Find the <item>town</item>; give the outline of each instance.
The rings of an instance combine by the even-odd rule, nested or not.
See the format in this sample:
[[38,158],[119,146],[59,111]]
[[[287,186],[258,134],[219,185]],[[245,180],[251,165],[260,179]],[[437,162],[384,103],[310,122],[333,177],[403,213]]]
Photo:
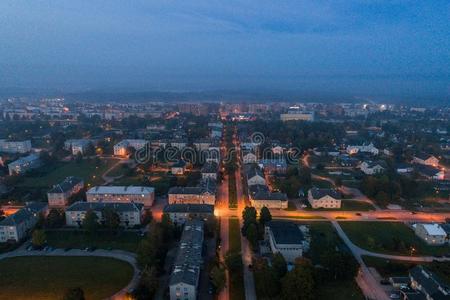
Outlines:
[[153,101],[122,102],[68,100],[64,98],[44,98],[16,97],[0,101],[0,299],[221,299],[392,299],[425,300],[450,299],[450,106],[393,104],[365,101],[342,103],[299,102]]

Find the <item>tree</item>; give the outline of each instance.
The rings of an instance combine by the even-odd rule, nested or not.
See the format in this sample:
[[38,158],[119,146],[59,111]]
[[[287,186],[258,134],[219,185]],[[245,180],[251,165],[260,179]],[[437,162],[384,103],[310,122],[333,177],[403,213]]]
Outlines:
[[272,260],[272,267],[274,272],[277,276],[278,280],[279,280],[284,277],[287,272],[287,264],[284,258],[281,253],[278,252],[274,254]]
[[44,230],[40,229],[37,229],[33,231],[32,236],[32,243],[34,247],[41,247],[45,245],[46,241],[46,235]]
[[4,219],[5,217],[5,212],[4,211],[0,209],[0,220]]
[[251,223],[247,228],[246,233],[246,235],[245,235],[247,239],[250,243],[251,247],[253,250],[257,248],[258,242],[258,232],[257,227],[255,223]]
[[78,165],[79,164],[82,162],[83,157],[81,153],[82,152],[78,152],[75,157],[75,161]]
[[98,228],[99,224],[98,223],[98,217],[96,213],[92,210],[88,210],[85,215],[85,218],[83,219],[82,226],[86,231],[90,233],[94,233]]
[[248,226],[253,223],[256,224],[257,222],[257,213],[255,208],[254,207],[250,207],[246,206],[244,210],[242,214],[243,214],[243,223],[242,232],[245,236]]
[[281,298],[288,300],[315,300],[315,292],[314,269],[309,260],[303,258],[296,260],[294,269],[285,276],[282,280],[282,287]]
[[273,270],[273,269],[268,266],[266,260],[262,260],[255,262],[253,272],[256,284],[255,283],[255,288],[257,292],[258,298],[265,299],[276,299],[279,293],[280,287],[280,282]]
[[225,259],[225,263],[227,267],[230,272],[238,271],[238,270],[242,269],[242,265],[243,266],[241,254],[238,252],[228,252],[226,255]]
[[84,291],[79,287],[75,287],[77,288],[72,288],[67,290],[64,295],[63,300],[85,300]]
[[102,214],[104,221],[105,226],[111,230],[109,231],[113,231],[117,230],[120,225],[120,217],[116,211],[108,207],[105,207],[102,212]]
[[170,217],[167,213],[163,213],[160,225],[163,231],[163,237],[165,242],[169,241],[174,237],[175,231],[175,227],[173,223],[170,218]]
[[272,218],[271,214],[268,208],[264,206],[261,210],[260,213],[259,219],[259,223],[263,226],[268,222],[269,222],[273,219]]
[[355,277],[357,273],[358,268],[358,264],[352,256],[345,253],[331,250],[322,255],[321,259],[322,263],[326,269],[326,276],[330,279],[336,280],[339,279],[350,279]]
[[215,264],[211,270],[209,276],[210,274],[211,281],[215,288],[216,293],[220,292],[224,287],[225,285],[226,279],[225,270],[222,266]]
[[52,208],[46,218],[45,223],[46,227],[51,228],[56,228],[60,227],[65,224],[64,223],[65,219],[63,215],[59,210]]
[[150,223],[153,219],[152,212],[150,209],[145,209],[144,212],[142,220],[142,225],[146,225]]
[[138,285],[133,293],[133,297],[138,300],[153,299],[158,287],[159,282],[157,275],[157,270],[153,267],[143,269],[143,271]]

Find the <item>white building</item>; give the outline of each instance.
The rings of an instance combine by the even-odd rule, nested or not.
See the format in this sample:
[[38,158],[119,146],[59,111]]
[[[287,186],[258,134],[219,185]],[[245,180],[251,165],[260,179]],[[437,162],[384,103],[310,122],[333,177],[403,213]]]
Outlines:
[[114,155],[119,156],[124,156],[128,155],[127,150],[130,147],[136,149],[134,150],[138,150],[144,147],[148,144],[148,141],[147,141],[143,139],[125,139],[115,145],[114,146]]
[[134,186],[97,186],[90,189],[86,192],[87,202],[104,202],[127,203],[142,203],[146,207],[151,207],[154,201],[154,187]]
[[30,155],[18,159],[9,164],[8,165],[9,175],[19,175],[24,173],[33,169],[39,168],[41,166],[41,162],[38,154],[31,154]]
[[99,224],[104,220],[103,213],[104,209],[109,209],[117,213],[120,219],[120,225],[124,227],[132,227],[137,225],[141,225],[141,218],[143,214],[144,210],[143,204],[139,203],[122,203],[100,202],[102,203],[94,202],[76,202],[65,210],[66,226],[81,226],[87,212],[91,211],[95,212],[98,217]]
[[202,179],[208,179],[208,178],[212,179],[217,180],[218,170],[219,172],[219,166],[217,163],[213,162],[208,162],[210,163],[205,163],[201,169]]
[[66,140],[64,146],[66,150],[71,151],[73,155],[77,155],[78,153],[82,154],[86,154],[85,153],[88,148],[88,147],[92,142],[91,140],[85,139],[68,139],[70,140]]
[[15,213],[7,217],[0,222],[0,242],[10,242],[8,241],[16,242],[21,240],[27,236],[29,232],[36,224],[41,214],[45,215],[48,207],[47,203],[41,202],[30,202],[25,207],[20,209]]
[[250,151],[247,151],[243,153],[243,162],[244,164],[248,164],[257,163],[258,160],[256,154]]
[[378,155],[379,153],[379,149],[378,149],[371,143],[367,145],[348,145],[346,149],[346,152],[351,155],[356,154],[360,152],[365,153],[369,153],[373,155]]
[[316,209],[317,208],[341,208],[341,198],[342,198],[340,193],[334,189],[323,188],[319,188],[313,187],[308,192],[308,200],[312,208]]
[[247,173],[247,180],[248,186],[257,185],[264,185],[266,184],[264,175],[262,172],[259,168],[251,168]]
[[173,269],[170,277],[169,286],[170,300],[196,300],[198,297],[198,288],[202,263],[203,263],[202,257],[203,239],[204,234],[203,227],[203,222],[198,220],[186,221],[180,241],[178,252],[174,262]]
[[381,173],[385,171],[385,163],[383,162],[379,162],[365,161],[361,163],[359,167],[362,172],[367,175],[372,175]]
[[314,121],[315,118],[314,111],[306,111],[302,110],[298,107],[293,107],[289,108],[288,112],[284,114],[280,114],[280,117],[281,121],[299,121],[297,120],[306,121]]
[[445,231],[439,224],[433,223],[418,223],[413,226],[416,234],[418,236],[428,244],[431,245],[442,245],[446,243],[447,241],[447,235]]
[[277,192],[270,192],[267,186],[263,185],[250,185],[249,188],[249,199],[251,204],[255,209],[259,211],[262,207],[266,207],[270,209],[286,209],[288,206],[288,202],[287,195],[283,193]]
[[18,141],[8,141],[5,139],[0,139],[0,152],[11,153],[21,153],[21,154],[30,152],[32,149],[30,140]]
[[209,219],[214,217],[214,205],[202,204],[169,204],[164,207],[163,212],[168,215],[173,223],[178,225],[182,225],[187,221],[193,219],[197,219],[204,220]]
[[296,258],[304,256],[302,255],[309,250],[310,243],[309,232],[308,228],[304,225],[299,225],[292,222],[284,221],[269,221],[265,227],[265,238],[268,242],[272,253],[279,253],[283,256],[287,263],[294,263]]
[[55,208],[59,207],[59,208],[67,206],[69,201],[69,198],[73,195],[79,192],[84,187],[84,183],[83,179],[78,177],[71,176],[65,178],[65,180],[58,184],[53,186],[52,190],[49,190],[47,194],[49,207]]

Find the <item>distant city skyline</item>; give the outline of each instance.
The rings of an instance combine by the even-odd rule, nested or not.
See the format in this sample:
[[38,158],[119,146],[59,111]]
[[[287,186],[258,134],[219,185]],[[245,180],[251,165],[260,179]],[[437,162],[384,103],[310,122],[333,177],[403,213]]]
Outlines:
[[247,1],[234,1],[223,3],[211,1],[177,2],[157,0],[127,3],[118,1],[47,1],[43,2],[7,1],[0,3],[0,93],[11,88],[73,92],[102,89],[117,89],[137,91],[212,91],[217,90],[270,92],[344,98],[367,97],[373,100],[431,100],[445,104],[450,98],[450,3],[446,1],[421,2],[415,1]]

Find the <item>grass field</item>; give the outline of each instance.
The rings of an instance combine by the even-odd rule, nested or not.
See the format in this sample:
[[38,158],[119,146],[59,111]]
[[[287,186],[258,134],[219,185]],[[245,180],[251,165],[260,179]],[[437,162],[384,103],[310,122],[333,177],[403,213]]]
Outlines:
[[[234,299],[241,300],[245,299],[244,285],[243,278],[243,269],[238,272],[229,272],[230,278],[230,299]],[[240,227],[239,223],[239,219],[235,218],[229,218],[229,252],[241,252]]]
[[[384,277],[397,276],[408,276],[408,271],[416,265],[415,263],[402,261],[391,260],[380,258],[375,257],[363,256],[362,258],[368,267],[372,267],[376,269],[380,275]],[[424,263],[419,263],[422,264]]]
[[365,298],[362,292],[355,281],[351,280],[352,281],[337,281],[322,283],[320,284],[320,288],[317,289],[317,299],[322,300],[327,300],[331,299],[336,300],[349,300],[347,299],[356,300],[364,300]]
[[103,173],[118,161],[114,159],[109,159],[107,160],[102,160],[101,164],[98,166],[91,160],[84,160],[79,163],[75,162],[61,163],[57,163],[56,167],[49,171],[42,176],[25,177],[23,181],[19,182],[17,186],[38,188],[42,187],[43,188],[50,187],[62,181],[66,176],[77,176],[83,178],[86,184],[97,185],[104,183],[101,177]]
[[12,299],[19,300],[31,299],[35,300],[54,299],[62,299],[67,288],[80,287],[84,290],[86,300],[103,299],[109,297],[117,292],[122,288],[126,286],[131,279],[133,274],[132,266],[125,262],[109,258],[95,257],[20,257],[5,259],[0,261],[0,300]]
[[122,232],[118,234],[114,234],[107,232],[97,232],[94,236],[81,231],[46,231],[47,241],[49,245],[58,248],[68,248],[82,249],[88,247],[95,247],[103,249],[118,249],[133,252],[137,251],[138,244],[141,238],[136,232]]
[[353,242],[360,247],[374,252],[407,255],[442,255],[450,252],[450,247],[446,246],[429,246],[417,237],[411,228],[400,222],[342,222],[339,224]]

